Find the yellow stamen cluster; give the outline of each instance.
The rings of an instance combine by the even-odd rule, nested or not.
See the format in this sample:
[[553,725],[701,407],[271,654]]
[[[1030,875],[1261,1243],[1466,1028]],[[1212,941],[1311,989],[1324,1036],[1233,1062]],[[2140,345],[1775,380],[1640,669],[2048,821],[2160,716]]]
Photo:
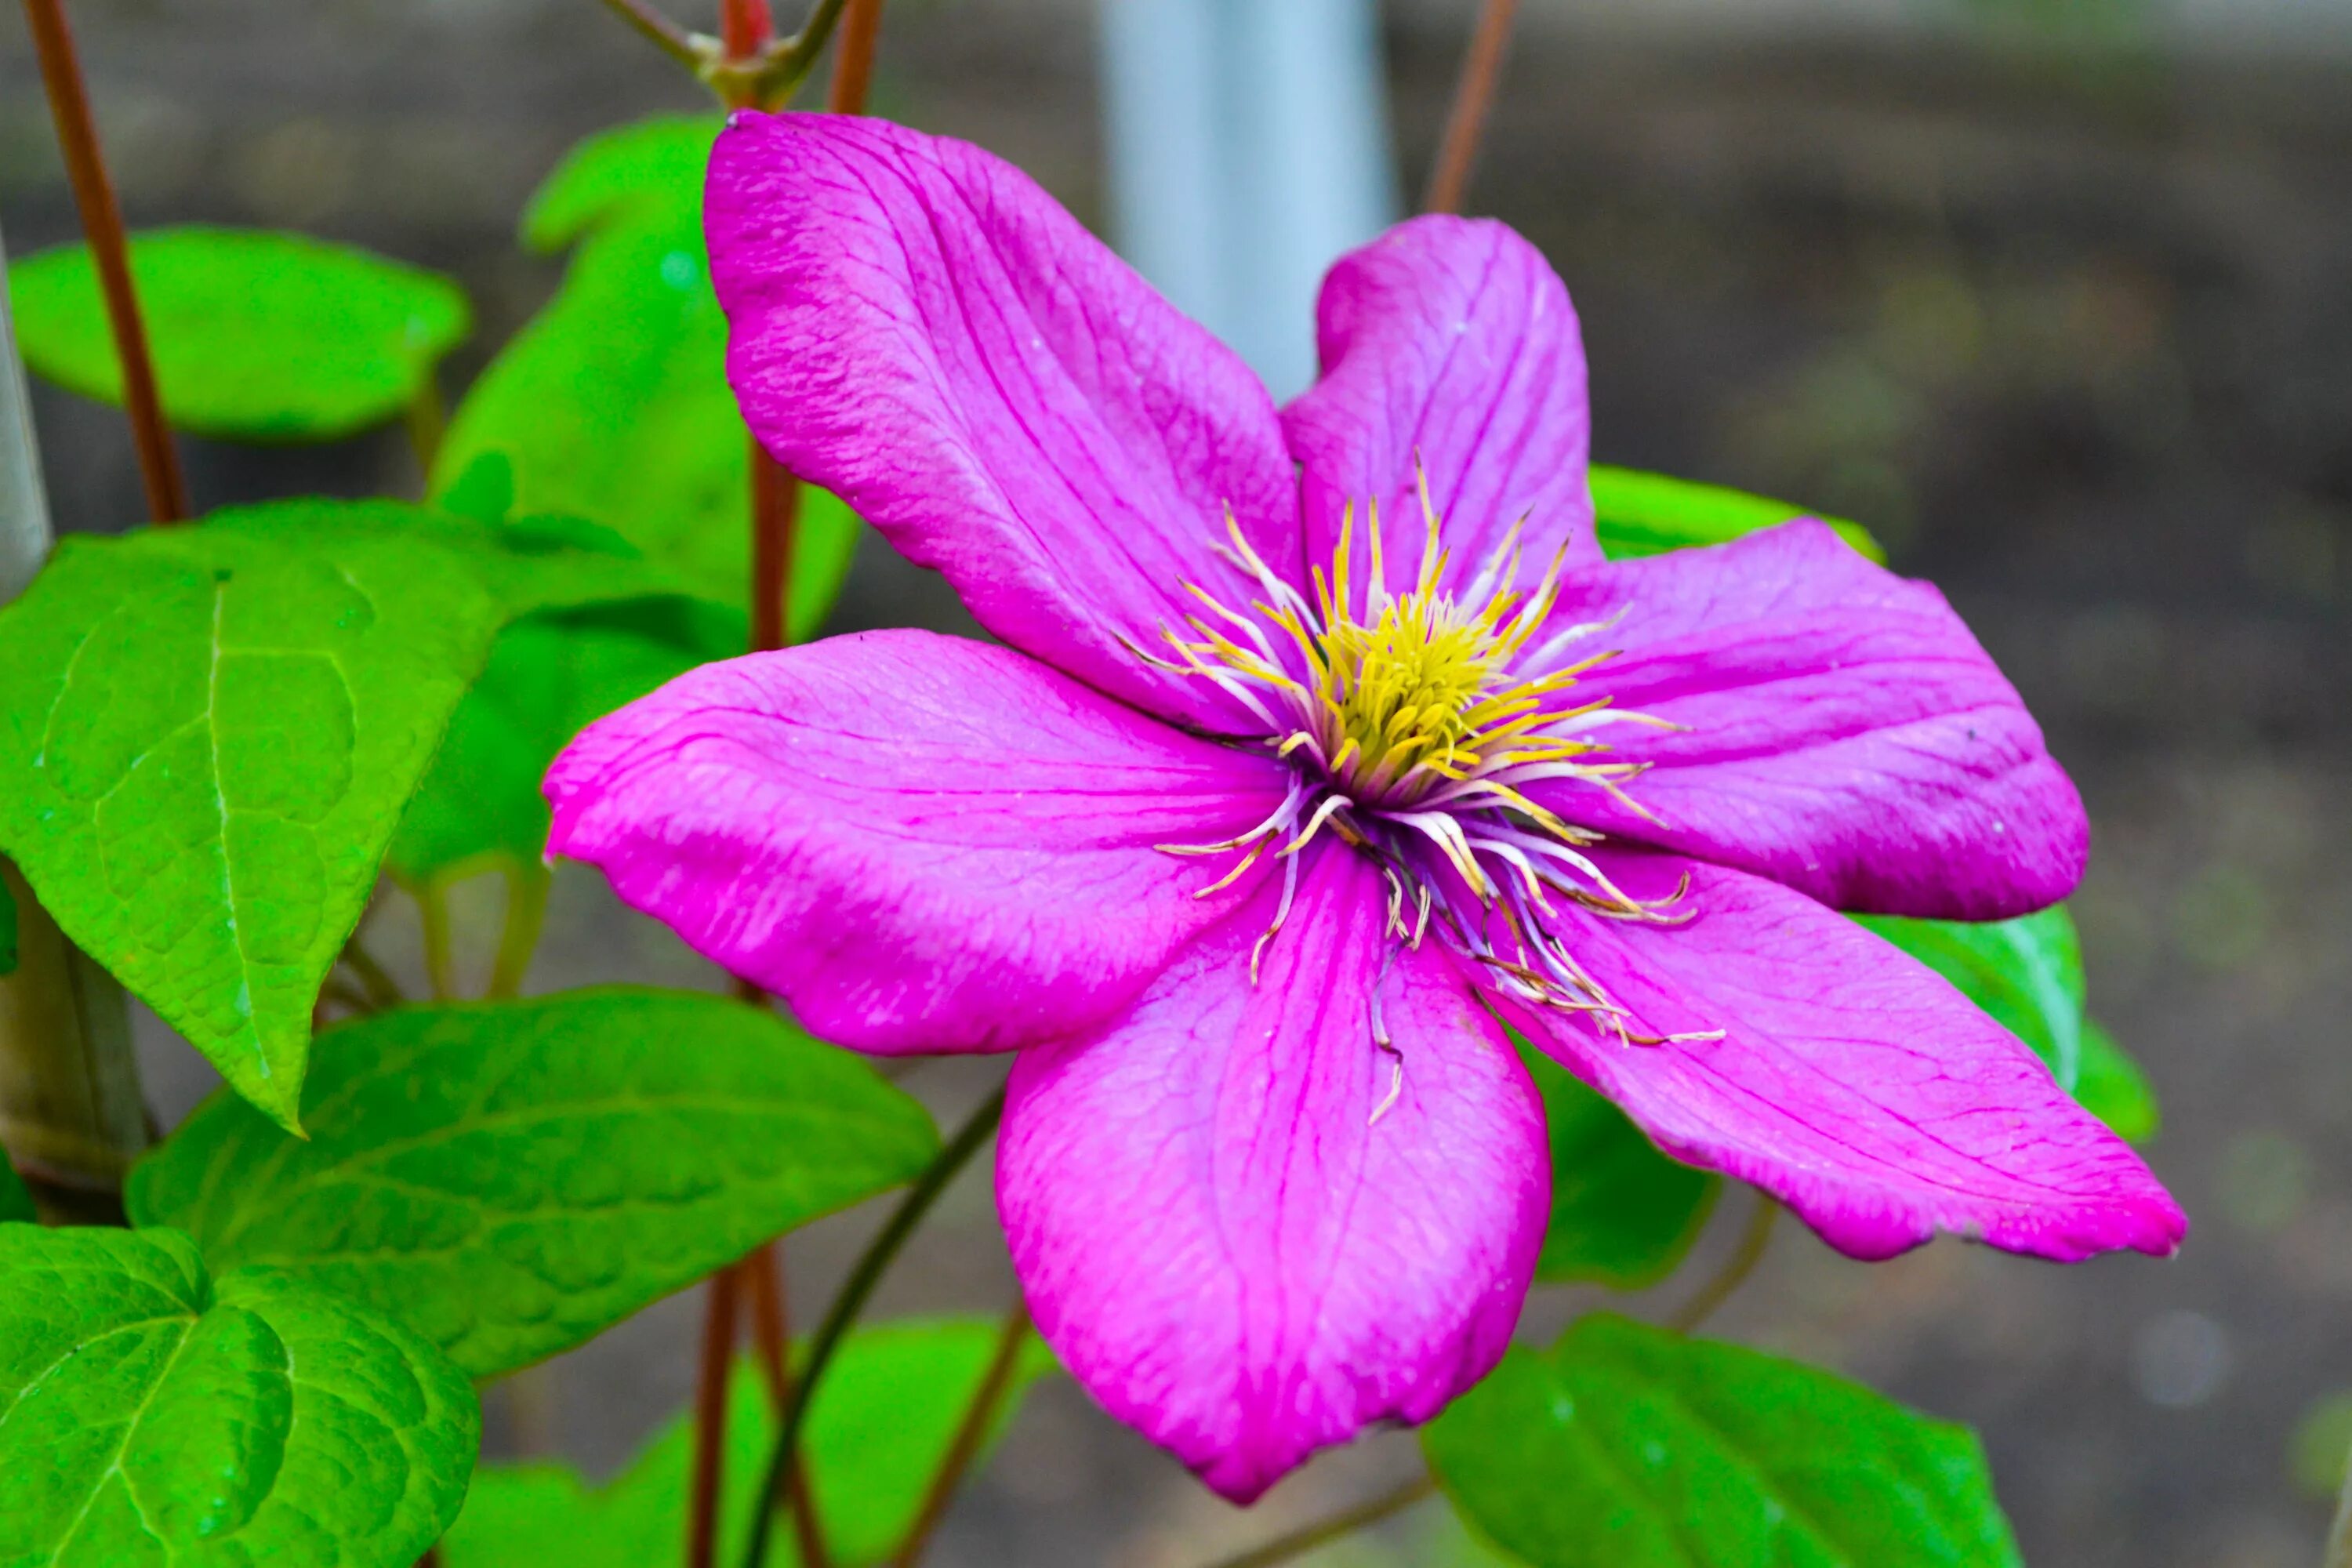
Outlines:
[[[1295,644],[1305,665],[1305,685],[1277,665],[1262,643],[1254,649],[1198,616],[1192,623],[1201,640],[1171,639],[1189,668],[1279,689],[1292,698],[1296,726],[1279,742],[1284,756],[1308,748],[1334,785],[1356,803],[1406,807],[1450,784],[1471,784],[1486,802],[1549,817],[1514,790],[1480,777],[1524,765],[1565,761],[1601,748],[1556,729],[1605,705],[1554,702],[1606,653],[1524,679],[1513,673],[1515,663],[1543,627],[1557,598],[1560,555],[1532,591],[1517,589],[1518,527],[1462,597],[1442,586],[1449,559],[1424,482],[1421,494],[1427,535],[1417,578],[1401,595],[1389,590],[1377,504],[1368,508],[1369,571],[1362,593],[1355,591],[1354,512],[1348,513],[1328,574],[1315,566],[1311,606],[1294,594],[1272,594],[1253,606]],[[1272,577],[1234,528],[1232,537],[1244,561],[1265,583]],[[1237,624],[1244,620],[1196,586],[1192,590],[1217,617]]]

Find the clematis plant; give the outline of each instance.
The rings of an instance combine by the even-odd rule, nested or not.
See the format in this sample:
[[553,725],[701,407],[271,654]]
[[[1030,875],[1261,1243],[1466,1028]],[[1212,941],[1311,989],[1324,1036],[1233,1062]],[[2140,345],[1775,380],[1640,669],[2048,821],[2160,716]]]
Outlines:
[[2052,904],[2080,879],[2088,835],[2080,801],[2021,701],[1939,595],[1870,563],[1820,522],[1796,521],[1728,544],[1612,565],[1595,545],[1580,327],[1566,290],[1535,249],[1502,225],[1432,216],[1402,225],[1334,267],[1317,310],[1322,379],[1288,408],[1017,172],[971,146],[871,121],[739,114],[716,145],[706,212],[733,384],[751,428],[782,466],[837,493],[911,559],[941,571],[1001,647],[917,631],[877,632],[703,667],[583,731],[549,773],[553,852],[599,865],[623,898],[788,1004],[819,1036],[872,1054],[1012,1051],[997,1194],[1013,1260],[1045,1339],[1097,1399],[1240,1501],[1376,1420],[1426,1421],[1502,1356],[1529,1286],[1550,1192],[1542,1110],[1509,1029],[1615,1101],[1670,1154],[1755,1183],[1851,1257],[1885,1258],[1945,1230],[2051,1259],[2176,1247],[2183,1216],[2135,1153],[2063,1091],[2033,1053],[1927,968],[1835,911],[1990,921]]
[[[1974,1436],[1791,1361],[1694,1336],[1790,1211],[1853,1258],[1882,1259],[1948,1233],[2049,1260],[2176,1247],[2184,1218],[2137,1153],[2154,1102],[2092,1023],[2065,909],[2087,852],[2084,806],[2015,692],[1933,588],[1889,574],[1859,528],[1672,477],[1593,467],[1579,317],[1545,258],[1500,223],[1423,216],[1338,261],[1315,313],[1322,379],[1287,407],[1019,172],[971,145],[859,117],[878,5],[823,0],[782,39],[763,0],[725,0],[717,38],[609,0],[732,111],[617,127],[568,155],[522,216],[526,247],[569,258],[550,301],[441,417],[441,361],[472,329],[455,281],[312,237],[205,226],[123,234],[58,0],[27,0],[89,237],[13,267],[0,341],[1,591],[0,726],[0,1563],[574,1568],[913,1568],[1028,1388],[1060,1371],[1237,1504],[1376,1425],[1415,1426],[1425,1475],[1222,1564],[1265,1568],[1443,1490],[1468,1529],[1414,1542],[1441,1568],[1750,1568],[1760,1563],[2010,1568],[2021,1559]],[[530,1451],[545,1363],[692,1287],[703,1315],[693,1405],[604,1485]],[[341,439],[399,423],[414,442],[420,496],[187,510],[173,431],[264,445]],[[15,371],[128,409],[154,526],[72,537],[52,554]],[[536,993],[531,961],[568,858],[727,971],[734,993],[619,984]],[[869,1321],[874,1288],[991,1140],[1013,1300],[996,1315]],[[953,586],[992,642],[901,628],[813,641],[865,524]],[[223,1088],[158,1135],[111,976],[212,1062]],[[817,1219],[898,1193],[835,1290],[793,1340],[782,1243]],[[1508,5],[1491,4],[1434,189],[1459,191]],[[943,1135],[944,1090],[907,1058],[1007,1053],[1001,1086]],[[1530,1294],[1560,1282],[1640,1290],[1673,1286],[1532,1342]],[[1752,1188],[1745,1232],[1696,1283],[1676,1279],[1732,1182]],[[824,115],[778,113],[848,15]],[[507,1403],[515,1451],[478,1465],[484,1398]]]

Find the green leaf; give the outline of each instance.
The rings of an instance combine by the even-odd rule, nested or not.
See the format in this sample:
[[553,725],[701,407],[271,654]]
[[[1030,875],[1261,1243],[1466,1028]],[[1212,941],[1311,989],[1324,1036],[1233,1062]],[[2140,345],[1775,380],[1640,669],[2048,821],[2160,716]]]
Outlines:
[[2082,1027],[2080,1071],[2073,1092],[2083,1106],[2126,1141],[2139,1143],[2154,1137],[2160,1129],[2161,1116],[2154,1089],[2138,1066],[2096,1021],[2085,1020]]
[[515,623],[499,636],[484,670],[457,711],[437,756],[401,824],[390,851],[391,865],[410,884],[451,879],[499,864],[533,864],[546,843],[551,818],[540,783],[557,752],[584,726],[699,664],[740,653],[745,645],[744,616],[703,600],[666,597],[543,613]]
[[[992,1358],[998,1328],[977,1319],[898,1322],[857,1331],[845,1342],[815,1394],[804,1439],[811,1484],[835,1562],[848,1568],[882,1562],[903,1537]],[[566,1468],[544,1464],[487,1467],[477,1475],[467,1506],[443,1544],[446,1568],[636,1568],[674,1560],[684,1537],[692,1439],[691,1419],[683,1415],[665,1428],[622,1475],[603,1489],[591,1489]],[[748,1363],[738,1366],[731,1389],[725,1462],[720,1562],[741,1557],[758,1481],[768,1459],[775,1426],[764,1383]],[[1034,1336],[1027,1342],[989,1440],[1002,1434],[1026,1387],[1054,1365],[1050,1353]],[[770,1561],[779,1568],[798,1562],[789,1530],[777,1531]]]
[[[1821,517],[1807,509],[1725,488],[1628,468],[1594,464],[1590,472],[1599,541],[1607,557],[1621,560],[1662,553],[1675,549],[1717,544],[1800,517]],[[1854,522],[1822,517],[1839,534],[1871,561],[1884,562],[1885,552],[1867,531]]]
[[1853,916],[1857,922],[1935,970],[2041,1057],[2063,1087],[2074,1093],[2081,1072],[2084,983],[2078,940],[2071,916],[2062,904],[2017,919],[1981,922],[1947,921],[1874,915]]
[[2021,1563],[1972,1432],[1919,1416],[1853,1384],[1792,1363],[1601,1315],[1580,1321],[1548,1352],[1515,1346],[1496,1372],[1423,1430],[1424,1449],[1451,1498],[1480,1531],[1537,1568],[1748,1568],[1765,1563],[1819,1568],[2001,1568]]
[[[149,230],[131,238],[131,261],[168,421],[183,430],[232,440],[296,442],[334,440],[396,417],[431,387],[437,364],[471,330],[465,294],[448,279],[364,252],[290,234],[212,227]],[[9,268],[9,283],[23,355],[32,370],[86,395],[121,404],[121,372],[89,252],[78,244],[30,256]]]
[[127,1200],[139,1223],[170,1224],[193,1233],[215,1264],[274,1264],[404,1318],[478,1376],[509,1371],[570,1348],[772,1237],[909,1179],[937,1150],[936,1132],[923,1110],[852,1056],[817,1044],[773,1014],[709,994],[610,987],[532,1000],[394,1011],[321,1035],[303,1107],[308,1141],[290,1137],[238,1100],[216,1095],[132,1172]]
[[1612,1104],[1514,1033],[1513,1039],[1542,1097],[1548,1123],[1553,1186],[1552,1210],[1537,1268],[1537,1279],[1548,1283],[1599,1282],[1619,1289],[1640,1289],[1669,1275],[1696,1241],[1721,1188],[1720,1178],[1669,1160]]
[[501,623],[536,606],[646,591],[646,568],[520,525],[497,528],[394,503],[300,501],[219,512],[202,525],[66,540],[30,588],[0,616],[0,840],[67,933],[214,1060],[230,1083],[285,1125],[294,1125],[317,990],[361,914],[402,811]]
[[36,1221],[37,1215],[32,1196],[4,1151],[0,1149],[0,1223]]
[[[663,120],[596,137],[578,149],[536,197],[525,223],[526,240],[541,249],[578,246],[557,296],[501,353],[459,405],[434,468],[434,496],[454,505],[484,458],[503,458],[509,466],[511,504],[523,510],[584,516],[609,526],[677,574],[688,590],[732,606],[746,605],[750,590],[750,438],[725,376],[726,323],[711,288],[700,226],[701,177],[717,120]],[[813,636],[832,606],[857,542],[857,521],[835,496],[802,486],[788,616],[793,639]]]
[[479,1412],[464,1374],[414,1333],[333,1294],[266,1270],[239,1270],[213,1281],[193,1244],[174,1232],[0,1226],[0,1473],[8,1479],[0,1517],[0,1563],[76,1568],[241,1568],[262,1563],[331,1564],[337,1568],[408,1568],[458,1511],[478,1439]]

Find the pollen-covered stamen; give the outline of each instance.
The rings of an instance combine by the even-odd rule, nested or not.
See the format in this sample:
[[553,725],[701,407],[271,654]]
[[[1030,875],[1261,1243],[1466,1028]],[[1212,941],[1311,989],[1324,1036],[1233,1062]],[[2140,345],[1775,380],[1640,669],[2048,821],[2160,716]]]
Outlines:
[[[1461,588],[1449,586],[1442,530],[1424,479],[1418,489],[1426,533],[1418,573],[1401,592],[1391,587],[1377,506],[1366,507],[1365,559],[1357,559],[1354,510],[1345,516],[1330,569],[1311,571],[1312,598],[1286,583],[1257,555],[1229,513],[1224,557],[1259,588],[1246,613],[1189,584],[1202,610],[1165,637],[1172,657],[1150,663],[1213,681],[1267,723],[1266,746],[1296,771],[1282,803],[1251,830],[1216,845],[1163,847],[1178,854],[1235,853],[1236,862],[1198,896],[1222,891],[1270,854],[1285,869],[1278,910],[1252,952],[1251,974],[1285,922],[1297,889],[1300,853],[1327,830],[1375,859],[1388,884],[1386,931],[1394,942],[1417,949],[1433,925],[1517,1000],[1584,1013],[1627,1044],[1649,1043],[1554,933],[1555,899],[1604,918],[1672,923],[1689,918],[1676,894],[1649,902],[1628,896],[1583,850],[1601,838],[1528,794],[1532,785],[1569,781],[1605,792],[1631,810],[1648,816],[1624,791],[1647,765],[1617,759],[1593,733],[1611,724],[1674,725],[1569,693],[1611,653],[1573,657],[1615,618],[1549,630],[1566,552],[1557,553],[1533,589],[1521,590],[1521,528],[1517,524]],[[1376,1025],[1377,1045],[1393,1058],[1396,1049]],[[1394,1082],[1374,1118],[1395,1102]]]

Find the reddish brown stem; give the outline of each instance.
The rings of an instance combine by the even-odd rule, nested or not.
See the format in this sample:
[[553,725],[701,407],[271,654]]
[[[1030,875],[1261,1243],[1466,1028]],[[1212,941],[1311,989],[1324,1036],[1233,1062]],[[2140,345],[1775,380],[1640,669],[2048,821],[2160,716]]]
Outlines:
[[790,640],[788,615],[799,511],[799,482],[770,457],[753,437],[751,440],[752,527],[752,581],[751,610],[751,651],[769,651],[787,646]]
[[1452,213],[1459,210],[1497,85],[1517,7],[1517,0],[1486,0],[1458,83],[1438,156],[1424,198],[1423,210],[1430,213]]
[[752,60],[763,50],[774,34],[773,18],[767,0],[721,0],[720,32],[721,45],[728,60],[740,62]]
[[[792,1381],[788,1357],[789,1331],[783,1285],[782,1252],[777,1242],[764,1245],[740,1264],[748,1284],[753,1342],[776,1409],[781,1413],[790,1403]],[[803,1568],[831,1568],[832,1561],[814,1504],[806,1469],[796,1453],[787,1480],[792,1496],[793,1526]]]
[[122,374],[124,399],[138,452],[151,518],[160,524],[184,520],[190,511],[185,485],[157,391],[152,358],[130,268],[125,232],[112,184],[103,160],[92,109],[61,0],[24,0],[66,166],[98,273]]
[[695,1428],[686,1557],[687,1568],[711,1568],[716,1560],[720,1500],[722,1493],[730,1363],[736,1337],[740,1278],[736,1266],[715,1272],[706,1283],[706,1313],[694,1408]]
[[992,1359],[926,1494],[917,1518],[893,1561],[894,1568],[915,1568],[945,1514],[963,1477],[979,1450],[1010,1386],[1032,1323],[1024,1301],[1016,1305],[1004,1321]]
[[864,114],[871,80],[885,0],[847,0],[828,92],[827,109],[833,113]]

